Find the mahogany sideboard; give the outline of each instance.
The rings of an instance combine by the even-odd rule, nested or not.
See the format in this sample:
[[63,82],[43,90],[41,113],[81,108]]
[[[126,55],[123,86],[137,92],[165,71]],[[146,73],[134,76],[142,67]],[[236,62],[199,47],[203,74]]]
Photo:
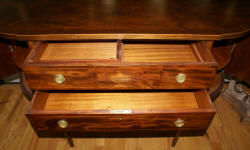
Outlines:
[[[174,147],[179,136],[204,134],[215,114],[215,110],[208,94],[208,89],[218,81],[214,78],[221,68],[221,64],[217,62],[213,55],[212,49],[214,41],[225,40],[230,42],[248,36],[250,23],[249,1],[239,0],[222,0],[218,1],[192,0],[185,1],[179,0],[172,1],[168,0],[121,0],[117,1],[113,0],[75,0],[69,1],[65,0],[57,1],[40,0],[10,1],[0,0],[0,37],[9,41],[14,48],[18,52],[16,56],[18,60],[16,64],[19,68],[22,75],[23,86],[33,99],[27,112],[27,116],[36,132],[41,136],[52,133],[66,136],[71,146],[74,146],[71,138],[75,135],[85,135],[91,133],[117,133],[121,134],[144,133],[155,134],[159,136],[165,133],[175,137],[172,144]],[[29,50],[23,50],[26,46]]]

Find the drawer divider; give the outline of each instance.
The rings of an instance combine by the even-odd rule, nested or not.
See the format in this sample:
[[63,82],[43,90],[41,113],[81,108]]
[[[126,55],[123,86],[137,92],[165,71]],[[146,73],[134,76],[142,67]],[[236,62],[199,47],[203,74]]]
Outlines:
[[123,47],[123,42],[121,40],[117,40],[117,58],[119,62],[123,62],[123,56],[124,52]]

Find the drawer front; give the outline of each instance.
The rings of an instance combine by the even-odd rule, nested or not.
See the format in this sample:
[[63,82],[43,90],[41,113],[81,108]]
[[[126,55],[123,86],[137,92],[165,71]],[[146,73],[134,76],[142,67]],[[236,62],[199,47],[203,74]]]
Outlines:
[[[211,83],[216,70],[215,67],[207,66],[153,66],[131,66],[100,66],[69,68],[71,67],[26,67],[24,70],[30,87],[35,90],[88,90],[95,89],[93,90],[118,89],[205,89],[209,87]],[[57,83],[55,79],[57,75],[62,75],[64,79],[63,83]],[[184,81],[180,83],[176,80],[180,74],[184,75],[185,77]]]
[[[196,130],[207,129],[213,117],[214,113],[208,113],[203,112],[199,113],[190,113],[168,114],[157,114],[151,115],[153,114],[135,115],[27,115],[30,121],[36,131],[80,131],[101,132],[106,132],[137,131],[142,130],[159,131],[182,130]],[[61,120],[67,121],[67,127],[61,128],[57,123]],[[182,127],[177,127],[175,123],[177,121],[184,121]]]

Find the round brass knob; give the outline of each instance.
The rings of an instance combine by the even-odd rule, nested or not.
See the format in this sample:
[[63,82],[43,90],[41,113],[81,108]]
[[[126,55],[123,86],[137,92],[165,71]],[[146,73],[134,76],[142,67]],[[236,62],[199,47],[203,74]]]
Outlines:
[[58,74],[54,76],[56,77],[54,79],[57,84],[63,84],[65,82],[65,78],[62,74]]
[[68,126],[68,122],[65,120],[59,120],[57,123],[60,128],[67,128]]
[[186,82],[185,81],[187,77],[184,73],[180,73],[176,76],[176,80],[179,84],[180,83]]
[[184,126],[184,120],[180,119],[178,119],[173,123],[177,126],[175,127],[180,127]]

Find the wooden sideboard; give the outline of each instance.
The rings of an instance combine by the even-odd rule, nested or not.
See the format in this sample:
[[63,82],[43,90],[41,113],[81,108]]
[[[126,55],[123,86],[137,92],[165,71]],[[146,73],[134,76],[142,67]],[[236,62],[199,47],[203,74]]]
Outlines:
[[25,74],[30,88],[36,91],[27,114],[28,117],[35,130],[39,132],[45,132],[54,131],[67,133],[73,131],[94,132],[98,132],[151,131],[176,131],[180,132],[186,130],[205,131],[209,125],[215,113],[215,110],[212,105],[206,90],[210,87],[216,72],[216,68],[217,64],[205,42],[194,42],[190,41],[178,42],[164,41],[149,43],[151,42],[132,42],[119,40],[115,42],[37,42],[26,59],[22,68]]
[[34,94],[27,115],[34,129],[41,137],[49,132],[68,137],[69,145],[73,146],[72,138],[76,134],[80,135],[103,132],[114,133],[140,133],[149,132],[158,134],[169,133],[175,137],[172,144],[174,147],[179,136],[204,134],[213,118],[215,111],[207,91],[214,83],[218,65],[212,53],[213,40],[229,40],[248,36],[250,23],[249,2],[241,0],[215,1],[217,2],[190,0],[191,1],[145,0],[132,1],[128,0],[112,1],[97,0],[51,1],[0,1],[0,36],[14,43],[21,41],[28,43],[30,52],[23,61],[17,64],[21,69],[26,89],[31,89]]

